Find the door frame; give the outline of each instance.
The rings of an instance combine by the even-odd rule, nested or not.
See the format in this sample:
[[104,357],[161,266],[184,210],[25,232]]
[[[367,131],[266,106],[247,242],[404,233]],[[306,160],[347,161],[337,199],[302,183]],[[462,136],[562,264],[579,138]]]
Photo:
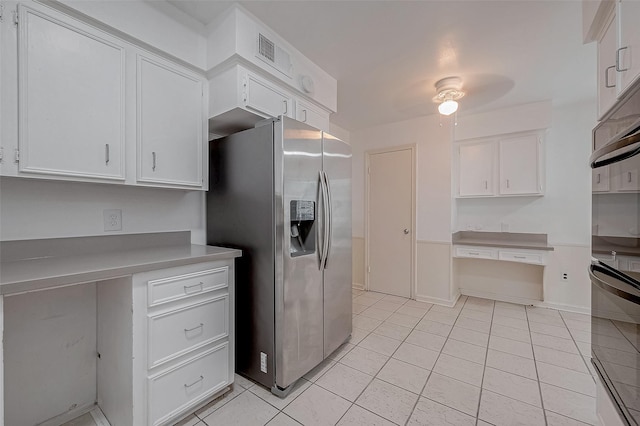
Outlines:
[[410,298],[415,299],[417,292],[417,245],[416,222],[416,209],[417,187],[416,183],[417,169],[417,144],[410,144],[365,151],[365,212],[364,216],[365,234],[365,256],[364,287],[366,291],[370,290],[370,260],[369,256],[370,252],[370,231],[369,226],[370,220],[369,216],[370,212],[370,176],[369,172],[370,168],[370,160],[372,155],[408,150],[411,152],[411,245],[410,268]]

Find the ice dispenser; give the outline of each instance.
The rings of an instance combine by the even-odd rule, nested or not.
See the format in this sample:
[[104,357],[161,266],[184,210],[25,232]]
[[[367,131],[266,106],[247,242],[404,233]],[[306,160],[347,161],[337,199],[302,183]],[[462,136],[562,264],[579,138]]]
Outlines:
[[315,208],[315,202],[302,200],[292,200],[290,203],[290,253],[291,257],[307,255],[315,253],[316,233]]

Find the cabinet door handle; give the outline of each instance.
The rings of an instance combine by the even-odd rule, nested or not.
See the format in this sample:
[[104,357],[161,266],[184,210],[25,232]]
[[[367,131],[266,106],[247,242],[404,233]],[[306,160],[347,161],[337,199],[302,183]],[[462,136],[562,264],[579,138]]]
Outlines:
[[193,331],[200,328],[203,328],[203,323],[198,324],[200,325],[188,329],[186,328],[184,329],[185,333]]
[[303,122],[305,122],[306,124],[307,118],[307,111],[305,110],[303,110],[304,117]]
[[185,389],[186,388],[189,388],[200,382],[204,380],[204,377],[201,375],[197,380],[190,384],[184,384]]
[[628,183],[631,183],[632,181],[632,176],[631,172],[626,173],[628,174]]
[[612,88],[616,87],[616,84],[610,84],[609,81],[609,70],[614,69],[617,67],[614,65],[611,66],[607,67],[605,71],[605,87],[608,88]]
[[156,152],[152,152],[152,171],[155,171],[156,167]]
[[488,182],[486,179],[484,182],[485,189],[488,189]]
[[286,115],[288,112],[288,104],[287,100],[285,100],[283,101],[284,105],[284,114]]
[[188,289],[189,289],[200,286],[201,288],[196,292],[200,292],[203,291],[203,282],[199,282],[199,283],[187,286],[184,286],[184,290],[185,294],[197,293],[195,292],[189,292]]
[[510,182],[508,178],[506,181],[506,187],[509,188],[510,188]]
[[629,69],[627,68],[621,69],[620,66],[620,52],[629,48],[626,46],[618,49],[617,48],[616,55],[616,63],[615,67],[616,71],[621,72],[627,71]]
[[597,175],[596,183],[599,184],[601,183],[601,177],[599,172]]
[[110,148],[109,144],[105,144],[105,165],[108,165],[110,160]]

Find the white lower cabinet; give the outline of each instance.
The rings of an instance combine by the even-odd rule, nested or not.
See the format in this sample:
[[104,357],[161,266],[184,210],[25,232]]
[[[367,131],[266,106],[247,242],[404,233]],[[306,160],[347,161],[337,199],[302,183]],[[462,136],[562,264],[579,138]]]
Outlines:
[[173,424],[181,417],[191,412],[212,396],[223,391],[233,383],[234,371],[233,320],[233,261],[218,261],[161,270],[133,275],[134,339],[134,392],[140,399],[140,403],[136,405],[134,395],[134,425],[156,426]]
[[200,354],[193,358],[181,364],[154,375],[148,378],[149,400],[149,425],[155,425],[164,424],[173,419],[182,412],[187,411],[196,404],[202,401],[217,391],[229,385],[229,342],[225,342]]
[[471,258],[491,260],[496,260],[523,263],[538,265],[546,265],[547,261],[547,251],[526,249],[512,249],[500,247],[467,246],[454,246],[454,258]]

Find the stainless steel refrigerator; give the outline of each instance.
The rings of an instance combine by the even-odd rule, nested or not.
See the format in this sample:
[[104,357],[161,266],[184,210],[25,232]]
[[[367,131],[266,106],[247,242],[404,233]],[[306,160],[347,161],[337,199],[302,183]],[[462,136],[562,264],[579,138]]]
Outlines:
[[296,381],[326,358],[350,337],[352,325],[351,182],[351,149],[349,145],[328,134],[287,117],[260,122],[256,127],[210,142],[210,178],[207,196],[207,244],[241,248],[244,254],[236,263],[236,301],[235,312],[236,372],[269,387],[276,395],[285,396]]

